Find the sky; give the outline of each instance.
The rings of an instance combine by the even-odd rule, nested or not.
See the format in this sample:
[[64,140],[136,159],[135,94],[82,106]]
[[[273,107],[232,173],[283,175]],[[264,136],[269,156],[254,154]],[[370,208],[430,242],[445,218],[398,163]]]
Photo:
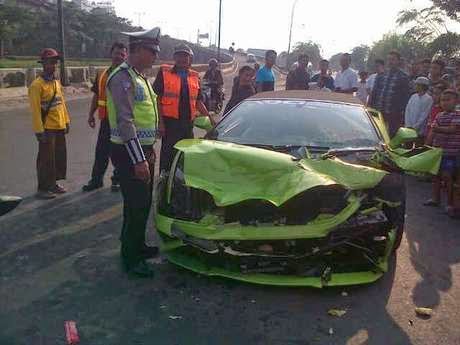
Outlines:
[[[400,31],[395,22],[398,12],[411,7],[421,8],[429,6],[432,2],[428,0],[321,0],[317,1],[305,0],[297,0],[293,23],[292,46],[297,42],[311,40],[321,45],[323,57],[328,58],[336,53],[345,52],[360,44],[370,45],[390,31]],[[236,47],[245,49],[249,48],[274,49],[279,52],[287,50],[289,38],[290,11],[295,0],[222,0],[222,25],[221,46],[227,48],[234,42]],[[114,0],[117,15],[128,18],[135,24],[148,28],[160,26],[163,33],[174,37],[196,42],[198,33],[210,33],[212,44],[216,41],[217,33],[219,0]],[[202,45],[208,45],[209,41],[203,40]]]

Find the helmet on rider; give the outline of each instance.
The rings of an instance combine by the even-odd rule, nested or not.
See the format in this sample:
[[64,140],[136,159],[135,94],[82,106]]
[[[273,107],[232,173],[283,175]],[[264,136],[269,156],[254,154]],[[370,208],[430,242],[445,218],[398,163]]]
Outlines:
[[211,58],[208,62],[209,67],[212,68],[216,68],[218,66],[218,62],[217,59],[213,58]]

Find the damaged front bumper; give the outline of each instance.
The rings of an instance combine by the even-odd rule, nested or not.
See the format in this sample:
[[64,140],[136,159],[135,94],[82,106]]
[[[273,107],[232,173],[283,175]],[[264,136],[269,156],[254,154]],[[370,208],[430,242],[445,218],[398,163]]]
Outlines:
[[[366,254],[367,249],[369,254],[364,264],[354,264],[339,252],[352,244],[339,237],[353,231],[359,233],[360,229],[369,229],[382,213],[379,207],[358,212],[361,202],[360,198],[351,198],[350,205],[337,215],[329,217],[321,217],[303,226],[264,226],[206,225],[194,222],[173,219],[160,214],[156,215],[156,227],[162,239],[162,251],[170,262],[194,272],[210,276],[218,276],[258,284],[284,286],[306,286],[319,288],[329,286],[357,285],[371,283],[379,279],[388,269],[388,259],[393,251],[397,230],[388,228],[389,223],[382,222],[382,228],[371,235],[380,238],[378,256],[373,254],[366,248],[355,248],[355,252]],[[289,242],[302,241],[316,244],[311,250],[299,255],[285,255],[277,253],[251,253],[232,249],[230,244],[263,243],[267,241],[278,242]]]

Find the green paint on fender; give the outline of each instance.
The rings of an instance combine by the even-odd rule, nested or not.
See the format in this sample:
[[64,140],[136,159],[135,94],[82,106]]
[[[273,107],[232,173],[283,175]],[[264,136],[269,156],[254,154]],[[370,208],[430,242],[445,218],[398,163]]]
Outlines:
[[188,186],[206,191],[212,195],[217,206],[227,206],[247,200],[259,199],[268,201],[276,206],[280,206],[288,200],[305,191],[316,187],[337,185],[352,190],[368,189],[376,186],[383,178],[386,172],[378,169],[346,163],[338,159],[303,159],[296,162],[291,155],[247,146],[224,142],[193,139],[180,141],[175,147],[184,153],[184,165],[185,181]]

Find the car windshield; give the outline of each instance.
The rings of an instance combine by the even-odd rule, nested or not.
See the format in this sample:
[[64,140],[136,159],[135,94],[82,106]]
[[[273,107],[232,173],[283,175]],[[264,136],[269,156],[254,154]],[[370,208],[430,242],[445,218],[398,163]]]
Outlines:
[[307,100],[246,100],[239,105],[220,122],[214,132],[214,138],[223,141],[251,145],[323,147],[329,149],[373,147],[378,145],[380,140],[363,106]]

